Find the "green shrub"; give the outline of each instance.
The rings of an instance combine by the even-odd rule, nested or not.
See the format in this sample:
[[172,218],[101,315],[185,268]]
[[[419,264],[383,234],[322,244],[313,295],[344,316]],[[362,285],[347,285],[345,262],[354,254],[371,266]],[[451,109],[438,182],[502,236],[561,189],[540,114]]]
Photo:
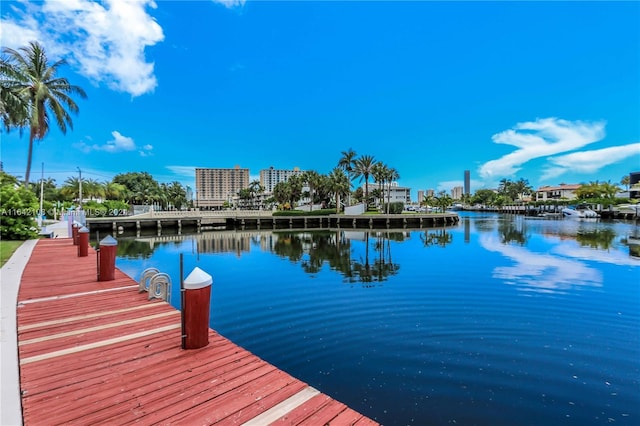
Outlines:
[[22,187],[16,187],[10,183],[0,186],[0,238],[10,240],[24,240],[36,238],[38,234],[37,224],[34,219],[38,212],[39,206],[36,196],[29,190]]
[[[393,203],[389,203],[389,214],[400,214],[403,212],[404,208],[404,203],[402,202],[391,202]],[[385,204],[384,206],[384,210],[386,213],[387,209],[387,204]]]

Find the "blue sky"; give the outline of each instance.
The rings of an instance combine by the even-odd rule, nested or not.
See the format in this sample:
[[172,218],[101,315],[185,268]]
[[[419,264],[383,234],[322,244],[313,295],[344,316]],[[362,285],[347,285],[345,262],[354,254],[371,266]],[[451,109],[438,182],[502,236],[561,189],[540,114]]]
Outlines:
[[[60,184],[80,168],[84,177],[106,182],[119,173],[145,170],[161,182],[179,181],[194,187],[194,167],[230,168],[240,164],[256,179],[261,168],[332,170],[345,149],[372,156],[399,170],[400,185],[412,187],[414,199],[418,189],[448,190],[462,183],[464,170],[471,170],[472,190],[496,187],[500,179],[527,179],[534,186],[609,180],[616,183],[627,173],[640,170],[640,2],[393,2],[139,1],[135,2],[70,0],[35,2],[2,2],[0,33],[1,46],[16,48],[36,39],[46,46],[52,60],[63,57],[70,62],[61,74],[87,91],[88,99],[79,101],[80,113],[74,117],[74,130],[63,135],[56,129],[34,148],[32,179],[39,179],[41,167]],[[5,171],[23,177],[26,165],[28,134],[2,133],[1,157]]]

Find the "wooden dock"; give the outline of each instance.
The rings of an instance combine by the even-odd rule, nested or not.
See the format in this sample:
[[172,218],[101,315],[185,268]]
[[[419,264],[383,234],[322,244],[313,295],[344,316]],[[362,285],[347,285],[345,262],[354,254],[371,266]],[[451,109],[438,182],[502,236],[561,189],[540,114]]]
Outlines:
[[117,269],[114,281],[100,282],[96,280],[96,253],[90,248],[88,257],[79,257],[71,239],[49,239],[38,242],[22,275],[17,308],[18,342],[23,419],[25,425],[92,424],[235,424],[258,425],[278,424],[305,425],[373,425],[377,423],[264,361],[210,329],[208,346],[195,350],[182,350],[180,313],[164,301],[148,301],[146,293],[139,293],[137,283]]

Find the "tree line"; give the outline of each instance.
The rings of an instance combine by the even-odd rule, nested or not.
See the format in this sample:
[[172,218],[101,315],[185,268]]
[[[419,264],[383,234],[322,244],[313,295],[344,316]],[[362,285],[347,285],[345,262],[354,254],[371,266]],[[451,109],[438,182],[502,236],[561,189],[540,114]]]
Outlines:
[[[335,208],[338,213],[342,211],[343,206],[364,202],[368,207],[377,199],[383,200],[386,189],[387,200],[386,207],[388,213],[390,202],[389,202],[391,183],[401,178],[397,170],[376,159],[371,155],[358,156],[352,148],[342,152],[336,165],[328,174],[321,174],[314,170],[309,170],[291,176],[285,181],[277,183],[273,190],[273,201],[278,204],[281,209],[293,209],[302,197],[309,198],[309,210],[311,211],[313,205],[320,205],[327,208]],[[364,190],[359,188],[352,192],[354,180],[364,181]],[[369,188],[370,178],[377,184],[377,188],[370,192]],[[309,189],[303,193],[304,187]]]

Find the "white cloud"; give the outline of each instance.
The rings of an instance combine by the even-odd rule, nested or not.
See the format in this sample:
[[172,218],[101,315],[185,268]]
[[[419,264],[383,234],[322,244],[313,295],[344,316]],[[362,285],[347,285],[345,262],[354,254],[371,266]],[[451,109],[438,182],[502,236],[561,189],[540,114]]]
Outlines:
[[494,143],[511,145],[519,149],[498,159],[485,162],[478,171],[483,178],[491,178],[511,176],[518,172],[523,164],[531,160],[581,148],[587,145],[600,140],[605,136],[605,122],[597,122],[591,123],[579,121],[571,121],[554,118],[546,118],[530,122],[518,123],[515,127],[492,136]]
[[194,178],[195,176],[195,169],[201,166],[167,166],[167,170],[168,169],[173,173],[177,175],[186,176]]
[[124,136],[117,131],[113,131],[111,135],[115,138],[113,140],[109,141],[101,147],[95,148],[97,149],[112,153],[124,151],[131,151],[137,149],[133,139],[129,137]]
[[102,151],[110,153],[128,152],[138,150],[139,154],[144,157],[152,155],[152,145],[146,144],[140,149],[137,147],[133,138],[123,135],[117,131],[112,132],[113,139],[108,141],[104,145],[92,144],[90,145],[82,141],[74,146],[86,153],[93,151]]
[[154,64],[147,61],[144,52],[145,48],[156,44],[164,39],[162,28],[146,11],[147,8],[156,8],[155,3],[151,0],[126,1],[118,0],[106,0],[100,3],[84,0],[68,0],[62,1],[48,0],[43,3],[24,3],[22,9],[12,8],[8,17],[3,17],[1,22],[3,45],[14,48],[23,46],[25,42],[37,39],[43,43],[51,55],[66,56],[69,61],[76,66],[81,74],[94,81],[105,83],[113,89],[137,96],[153,91],[158,84],[154,74]]
[[218,3],[223,5],[228,8],[240,7],[244,6],[245,2],[245,0],[211,0],[215,3]]
[[636,156],[640,161],[640,142],[631,144],[600,149],[596,150],[576,152],[556,157],[552,157],[547,160],[554,165],[546,168],[542,177],[543,180],[557,177],[568,171],[580,173],[593,173],[608,165],[616,163],[629,157]]
[[25,20],[26,25],[21,25],[20,23],[9,20],[0,19],[0,38],[4,47],[8,47],[16,49],[23,46],[26,46],[30,41],[42,39],[41,35],[37,28],[37,23],[32,17],[26,17]]

